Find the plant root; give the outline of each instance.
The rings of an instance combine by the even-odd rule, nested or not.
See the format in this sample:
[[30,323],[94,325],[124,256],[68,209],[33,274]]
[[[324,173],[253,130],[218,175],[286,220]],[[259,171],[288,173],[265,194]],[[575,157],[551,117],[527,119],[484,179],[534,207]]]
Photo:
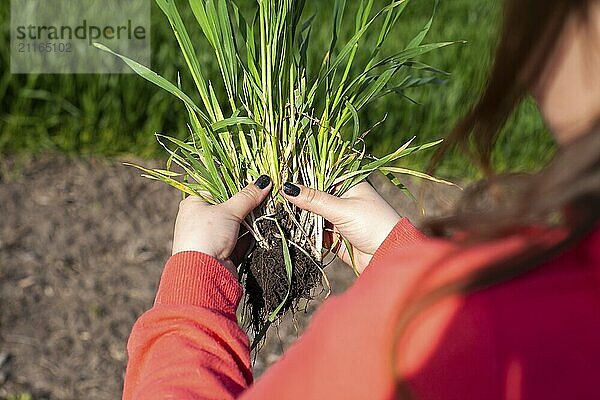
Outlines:
[[[271,322],[269,318],[283,302],[283,305],[275,317],[280,317],[288,311],[297,309],[300,299],[313,300],[313,290],[321,284],[322,275],[321,263],[310,256],[310,247],[308,243],[304,245],[290,245],[291,231],[294,227],[290,215],[284,212],[278,212],[275,220],[265,219],[260,221],[261,235],[264,240],[263,246],[258,245],[247,259],[243,272],[246,295],[245,306],[246,326],[255,334],[255,340],[260,341]],[[287,241],[292,264],[292,277],[290,286],[284,260],[282,239],[279,227],[283,230]],[[300,250],[297,246],[301,246],[304,251]]]

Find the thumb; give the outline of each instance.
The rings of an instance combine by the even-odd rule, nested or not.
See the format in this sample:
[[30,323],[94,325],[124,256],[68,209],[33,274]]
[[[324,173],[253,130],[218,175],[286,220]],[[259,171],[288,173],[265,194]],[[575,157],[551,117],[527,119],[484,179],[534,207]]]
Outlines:
[[266,175],[262,175],[253,183],[249,184],[239,192],[233,196],[228,200],[219,206],[223,207],[226,211],[240,222],[244,220],[248,214],[262,203],[269,193],[272,185],[271,179]]
[[302,209],[313,212],[323,217],[335,225],[339,217],[339,211],[343,206],[343,199],[321,191],[301,185],[298,185],[286,182],[283,187],[283,193],[285,198],[291,203]]

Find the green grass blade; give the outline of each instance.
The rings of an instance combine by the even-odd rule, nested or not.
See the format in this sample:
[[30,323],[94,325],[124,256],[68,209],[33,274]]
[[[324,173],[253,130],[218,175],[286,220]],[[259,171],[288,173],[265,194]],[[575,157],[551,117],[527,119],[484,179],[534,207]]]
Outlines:
[[408,175],[442,184],[458,187],[455,183],[429,175],[425,173],[406,168],[398,167],[380,167],[381,172],[386,173],[392,173],[399,174]]
[[128,163],[124,163],[124,165],[133,167],[138,169],[144,172],[149,178],[156,179],[168,184],[181,191],[187,194],[191,195],[200,196],[200,194],[190,188],[186,185],[172,178],[172,177],[159,172],[161,170],[153,170],[140,166],[133,164]]
[[220,130],[234,126],[242,125],[253,126],[260,126],[257,122],[250,118],[246,117],[229,117],[231,118],[224,119],[216,122],[211,125],[211,129],[214,131],[220,131]]
[[431,17],[422,29],[411,41],[406,48],[414,48],[420,46],[426,36],[430,30],[433,22],[435,13],[439,2],[439,0],[436,0],[434,4],[432,15]]
[[192,43],[184,23],[174,1],[175,0],[155,0],[163,12],[167,17],[171,25],[191,74],[208,114],[214,122],[216,114],[212,108],[209,93],[207,87],[206,81],[204,77]]
[[94,46],[102,50],[110,53],[118,57],[126,63],[132,70],[145,79],[170,93],[184,102],[187,106],[191,108],[206,120],[209,120],[206,116],[190,98],[176,86],[160,75],[146,67],[127,57],[114,52],[106,46],[98,43],[94,43]]

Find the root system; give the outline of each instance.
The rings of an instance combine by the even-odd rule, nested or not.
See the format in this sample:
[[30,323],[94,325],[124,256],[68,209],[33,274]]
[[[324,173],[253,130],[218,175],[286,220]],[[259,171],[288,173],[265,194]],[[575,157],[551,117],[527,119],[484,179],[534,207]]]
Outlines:
[[280,227],[287,238],[291,237],[292,223],[289,214],[279,212],[276,221],[263,219],[260,223],[261,234],[265,240],[261,245],[257,245],[246,262],[244,270],[246,294],[245,313],[247,319],[246,324],[255,334],[255,341],[261,339],[262,334],[270,323],[269,318],[282,303],[284,303],[276,316],[279,317],[291,310],[296,310],[301,299],[312,300],[314,291],[321,283],[322,274],[321,263],[310,256],[310,249],[303,247],[304,252],[295,245],[288,244],[289,251],[292,263],[292,277],[290,285],[285,265]]

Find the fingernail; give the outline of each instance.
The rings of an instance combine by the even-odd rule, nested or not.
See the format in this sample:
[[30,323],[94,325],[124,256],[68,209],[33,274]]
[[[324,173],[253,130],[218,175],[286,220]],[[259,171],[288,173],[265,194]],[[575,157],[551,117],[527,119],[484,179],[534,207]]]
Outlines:
[[269,186],[269,185],[271,181],[270,177],[266,175],[261,175],[255,182],[255,184],[258,188],[262,190]]
[[293,197],[297,197],[300,193],[300,187],[297,186],[289,182],[285,182],[283,186],[283,190],[286,195]]

